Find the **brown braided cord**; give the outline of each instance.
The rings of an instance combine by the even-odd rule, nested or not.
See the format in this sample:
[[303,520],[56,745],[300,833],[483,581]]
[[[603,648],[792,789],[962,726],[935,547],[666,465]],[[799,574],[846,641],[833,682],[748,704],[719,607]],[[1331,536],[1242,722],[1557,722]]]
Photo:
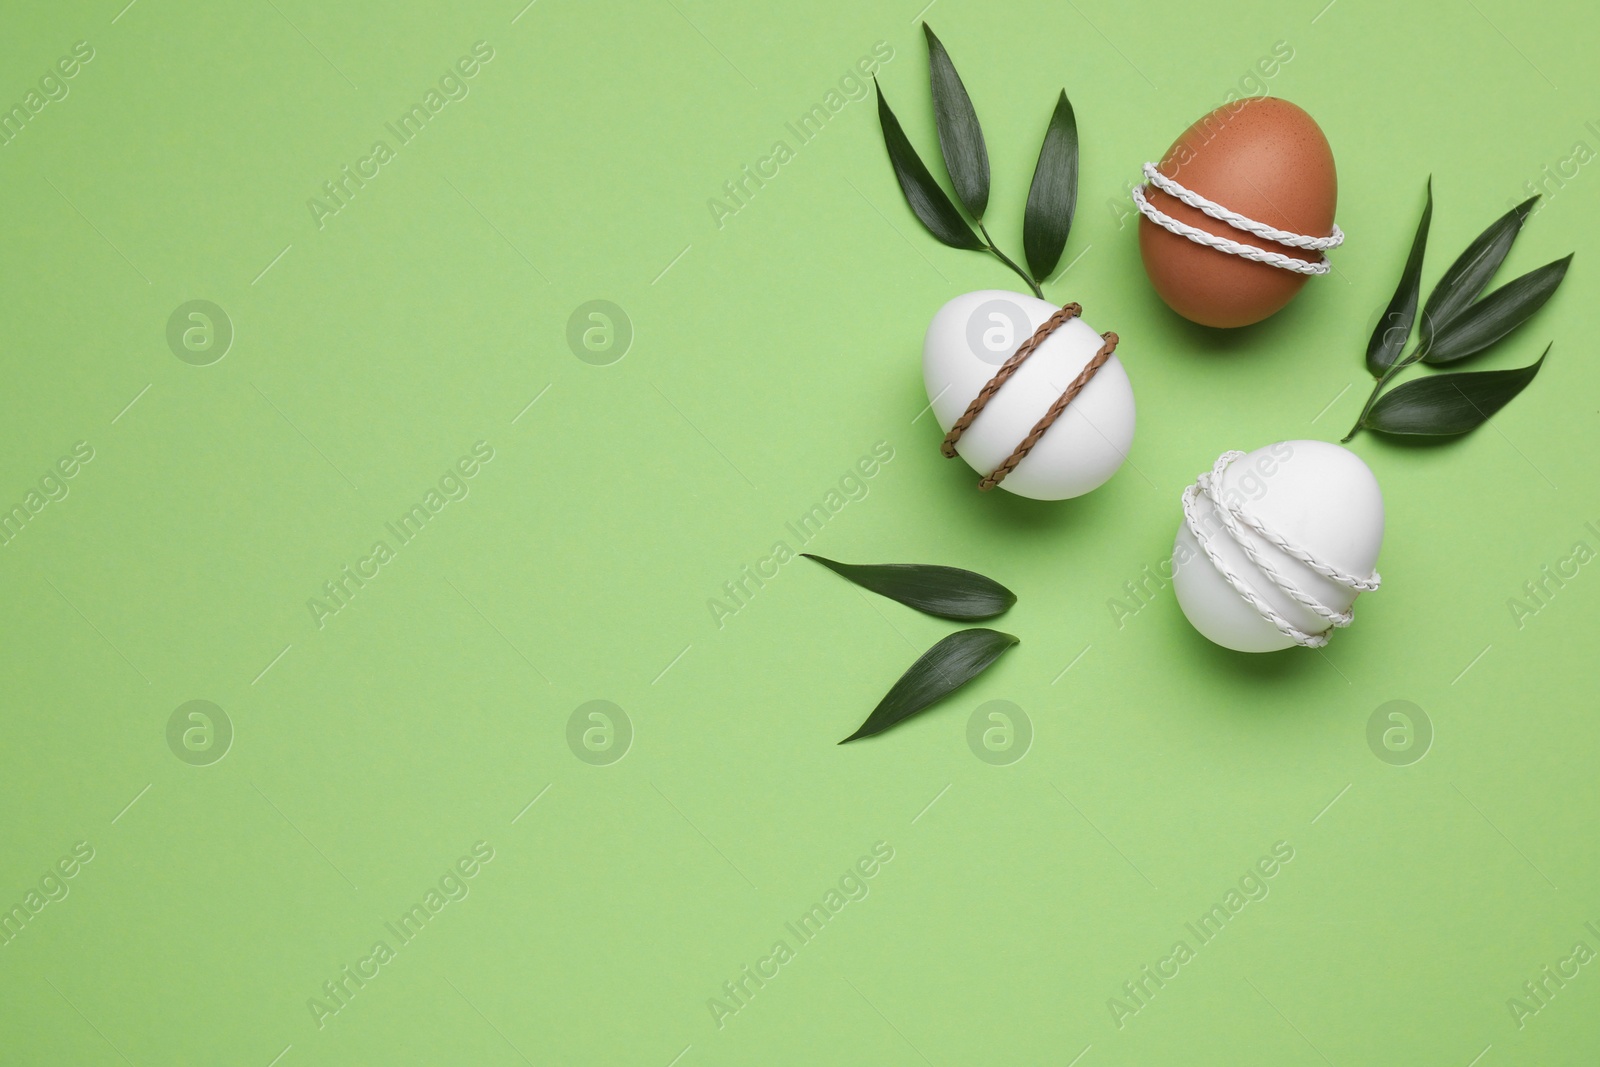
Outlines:
[[993,375],[952,426],[941,444],[941,452],[947,458],[956,457],[956,442],[977,417],[989,401],[1013,375],[1023,362],[1035,350],[1057,329],[1081,313],[1081,306],[1074,302],[1065,305],[1042,324]]
[[1071,402],[1115,352],[1119,339],[1116,333],[1108,332],[1102,335],[1104,342],[1102,346],[1012,453],[989,475],[979,483],[980,491],[987,491],[999,484],[1029,453]]

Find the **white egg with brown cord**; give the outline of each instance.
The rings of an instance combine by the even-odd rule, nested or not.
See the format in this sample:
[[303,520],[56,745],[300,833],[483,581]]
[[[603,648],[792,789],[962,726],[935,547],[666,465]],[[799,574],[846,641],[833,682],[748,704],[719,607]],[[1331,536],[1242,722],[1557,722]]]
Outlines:
[[961,455],[982,477],[980,489],[1001,488],[1033,499],[1054,500],[1079,496],[1103,484],[1122,466],[1132,442],[1136,418],[1131,382],[1115,351],[1118,339],[1114,333],[1100,334],[1085,323],[1076,304],[1060,308],[1039,298],[1007,291],[985,290],[957,296],[937,311],[926,333],[924,348],[924,378],[932,414],[945,434],[945,456]]

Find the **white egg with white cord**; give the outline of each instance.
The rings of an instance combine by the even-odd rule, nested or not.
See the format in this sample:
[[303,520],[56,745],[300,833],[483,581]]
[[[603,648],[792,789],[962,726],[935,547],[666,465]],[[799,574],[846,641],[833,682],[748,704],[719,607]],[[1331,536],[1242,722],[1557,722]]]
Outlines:
[[1181,609],[1198,631],[1216,644],[1243,652],[1269,652],[1297,645],[1316,647],[1326,644],[1332,629],[1351,623],[1356,595],[1378,587],[1376,563],[1383,537],[1384,505],[1378,481],[1363,461],[1345,448],[1323,441],[1295,440],[1264,447],[1249,453],[1228,452],[1183,495],[1184,515],[1174,546],[1174,589]]
[[[1081,388],[1022,459],[998,483],[1000,487],[1026,497],[1049,500],[1077,497],[1105,483],[1124,462],[1134,437],[1135,411],[1132,387],[1122,363],[1112,354]],[[924,349],[924,379],[933,415],[946,435],[1005,362],[1060,308],[1036,297],[999,290],[984,290],[957,296],[938,309],[926,333]],[[1078,316],[1060,325],[1018,365],[1013,375],[994,393],[955,443],[954,451],[985,477],[1002,466],[1107,342]]]

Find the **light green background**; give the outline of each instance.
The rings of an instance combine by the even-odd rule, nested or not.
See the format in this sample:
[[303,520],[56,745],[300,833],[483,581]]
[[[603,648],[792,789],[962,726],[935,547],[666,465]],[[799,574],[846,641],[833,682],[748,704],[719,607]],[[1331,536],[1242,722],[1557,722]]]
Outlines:
[[[1585,568],[1519,629],[1507,598],[1598,535],[1594,264],[1600,177],[1583,167],[1530,223],[1503,276],[1578,251],[1565,291],[1484,365],[1522,365],[1556,341],[1541,377],[1486,429],[1438,449],[1356,440],[1386,491],[1385,582],[1327,649],[1248,658],[1207,645],[1164,591],[1119,628],[1107,603],[1170,551],[1180,491],[1224,449],[1343,434],[1365,396],[1364,341],[1394,285],[1431,172],[1438,206],[1425,281],[1547,167],[1600,140],[1593,5],[1306,3],[937,2],[927,13],[959,64],[986,127],[995,174],[990,229],[1012,251],[1038,141],[1058,89],[1070,91],[1084,144],[1079,216],[1051,297],[1081,301],[1095,328],[1118,330],[1141,410],[1131,461],[1094,495],[1055,505],[975,492],[972,471],[940,459],[920,383],[921,331],[951,295],[1011,283],[995,262],[942,248],[920,230],[895,189],[869,102],[852,102],[806,145],[786,130],[881,40],[894,50],[879,77],[916,143],[933,158],[918,2],[787,5],[685,1],[402,4],[106,2],[11,6],[0,42],[0,99],[9,107],[81,39],[96,55],[0,154],[5,205],[0,503],[10,508],[79,440],[95,457],[0,553],[5,674],[0,904],[9,910],[80,840],[95,856],[0,952],[0,1060],[28,1064],[1013,1064],[1578,1064],[1600,1051],[1600,966],[1588,965],[1519,1030],[1506,1003],[1600,924],[1595,701],[1600,576]],[[1332,141],[1341,176],[1337,269],[1263,326],[1220,335],[1177,321],[1144,282],[1122,189],[1187,124],[1222,101],[1281,40],[1294,51],[1266,88],[1309,109]],[[955,699],[880,739],[836,748],[914,655],[951,629],[794,561],[718,629],[706,605],[881,440],[894,456],[808,547],[839,559],[964,564],[1004,580],[1021,599],[1000,624],[1023,643]],[[495,458],[321,630],[305,605],[481,439]],[[320,231],[306,205],[479,40],[495,58]],[[495,859],[320,1030],[307,1004],[481,840]],[[1294,860],[1120,1030],[1106,1006],[1280,840]],[[895,858],[720,1029],[707,1006],[880,840]],[[237,334],[220,363],[191,367],[167,348],[167,317],[191,298],[219,303]],[[194,698],[225,708],[236,734],[221,762],[190,767],[166,747],[168,716]],[[568,315],[592,298],[623,306],[636,336],[620,363],[582,363],[565,343]],[[968,751],[967,718],[987,700],[1014,701],[1036,733],[1021,762],[992,767]],[[568,749],[568,717],[594,698],[620,704],[635,733],[625,759],[592,767]],[[1367,747],[1368,717],[1395,698],[1417,703],[1436,733],[1421,762],[1391,767]],[[707,201],[782,139],[795,158],[719,229]]]

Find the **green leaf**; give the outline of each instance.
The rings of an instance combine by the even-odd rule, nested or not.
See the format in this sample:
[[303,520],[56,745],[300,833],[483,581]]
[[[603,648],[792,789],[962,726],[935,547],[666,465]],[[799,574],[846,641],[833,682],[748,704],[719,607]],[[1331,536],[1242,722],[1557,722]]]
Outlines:
[[986,628],[973,628],[956,632],[944,638],[925,653],[902,675],[860,727],[840,744],[879,733],[922,711],[957,689],[987,668],[1009,648],[1019,643],[1015,636]]
[[1479,426],[1518,394],[1535,377],[1549,350],[1549,345],[1539,359],[1529,367],[1497,371],[1440,373],[1402,384],[1381,397],[1362,422],[1363,427],[1391,434],[1406,435],[1445,436],[1465,433]]
[[990,186],[990,167],[984,139],[978,119],[965,87],[944,47],[925,21],[923,27],[928,46],[931,89],[941,152],[957,196],[974,219],[981,219],[987,205]]
[[936,617],[955,620],[982,620],[1000,615],[1016,602],[1015,594],[995,581],[972,571],[948,566],[908,564],[854,565],[841,563],[811,554],[801,553],[804,557],[813,560],[859,586]]
[[1467,247],[1436,284],[1425,305],[1419,330],[1419,352],[1425,355],[1434,336],[1477,298],[1505,258],[1538,197],[1536,195],[1501,216]]
[[1430,177],[1427,184],[1427,200],[1399,284],[1385,312],[1378,323],[1369,342],[1366,363],[1370,373],[1380,379],[1400,355],[1409,337],[1415,318],[1419,297],[1421,272],[1433,208]]
[[903,193],[911,209],[934,237],[950,247],[978,251],[986,248],[919,158],[878,87],[878,113],[888,156]]
[[1436,331],[1422,360],[1428,364],[1442,364],[1460,360],[1484,350],[1526,322],[1550,297],[1561,283],[1574,256],[1570,255],[1520,276],[1481,299]]
[[1071,230],[1077,194],[1079,153],[1074,111],[1064,90],[1060,94],[1045,134],[1025,209],[1023,234],[1026,259],[1035,279],[1041,283],[1055,270]]

